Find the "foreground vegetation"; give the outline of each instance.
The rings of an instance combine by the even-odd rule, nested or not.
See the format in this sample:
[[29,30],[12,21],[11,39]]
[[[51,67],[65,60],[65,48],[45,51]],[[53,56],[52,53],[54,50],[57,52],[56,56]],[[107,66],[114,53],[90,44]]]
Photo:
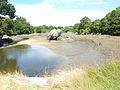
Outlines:
[[68,73],[70,74],[67,75],[65,74],[64,76],[66,77],[63,78],[64,80],[56,84],[54,84],[52,88],[56,88],[66,90],[70,89],[68,90],[119,90],[120,88],[120,63],[118,60],[117,62],[113,62],[109,64],[104,65],[100,67],[94,68],[89,68],[91,67],[84,69],[86,70],[81,73],[81,70],[79,69],[74,70]]
[[[105,65],[99,66],[95,68],[91,67],[86,67],[82,69],[76,69],[69,71],[62,72],[54,76],[53,77],[52,79],[48,81],[49,85],[50,86],[44,87],[39,86],[35,84],[26,83],[28,82],[24,80],[22,80],[19,82],[17,81],[18,77],[25,78],[24,76],[16,74],[15,75],[0,75],[1,79],[0,80],[0,89],[3,90],[119,90],[120,88],[120,61],[116,61]],[[11,76],[15,78],[11,79],[10,78],[12,77]]]
[[41,87],[37,85],[32,83],[28,83],[30,82],[25,79],[27,77],[22,75],[23,74],[17,73],[13,73],[15,74],[5,74],[7,75],[0,74],[1,79],[0,80],[0,90],[39,90],[37,89]]

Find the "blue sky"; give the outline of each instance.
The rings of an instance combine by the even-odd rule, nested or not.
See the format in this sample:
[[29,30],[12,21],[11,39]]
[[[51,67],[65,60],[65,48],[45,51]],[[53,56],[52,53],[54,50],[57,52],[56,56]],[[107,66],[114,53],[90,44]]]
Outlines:
[[91,20],[99,19],[103,18],[107,13],[119,6],[120,6],[120,1],[118,0],[9,0],[9,3],[13,4],[15,7],[17,12],[15,13],[19,16],[25,17],[30,23],[30,24],[34,26],[43,25],[51,25],[58,26],[62,25],[63,26],[74,25],[74,24],[79,22],[81,18],[85,17],[83,16],[88,16]]

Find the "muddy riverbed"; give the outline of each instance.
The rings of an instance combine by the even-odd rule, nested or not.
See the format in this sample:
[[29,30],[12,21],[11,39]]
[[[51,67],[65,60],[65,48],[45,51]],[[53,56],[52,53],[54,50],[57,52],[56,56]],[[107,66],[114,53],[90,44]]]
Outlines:
[[[54,65],[48,68],[55,68],[50,70],[52,71],[53,69],[55,72],[56,65],[58,71],[64,69],[71,69],[82,66],[86,65],[90,65],[94,66],[98,65],[102,63],[105,63],[110,60],[113,60],[120,57],[120,37],[111,36],[93,35],[77,35],[70,33],[68,34],[63,34],[61,39],[57,41],[54,40],[49,42],[50,41],[46,40],[46,36],[44,35],[35,35],[28,38],[30,39],[21,41],[14,45],[29,45],[33,47],[34,48],[38,47],[38,49],[27,49],[26,53],[23,54],[25,55],[22,55],[22,60],[18,60],[19,61],[23,62],[27,62],[28,60],[32,60],[33,59],[39,61],[40,57],[44,57],[42,56],[40,56],[39,53],[43,53],[41,54],[44,55],[50,63],[49,64],[53,63]],[[41,51],[40,48],[41,46],[45,48],[45,47],[49,49],[51,51],[56,55],[58,55],[56,59],[56,57],[52,58],[54,60],[52,60],[46,56],[45,56],[47,52],[45,52],[47,51],[42,49],[42,52],[39,51]],[[26,69],[24,71],[25,64],[24,66],[18,65],[20,69],[22,67],[23,72],[26,73],[27,73],[34,72],[29,70],[26,72],[24,72]],[[42,61],[40,60],[39,66],[38,64],[33,65],[40,68],[40,64],[42,65]],[[63,60],[58,56],[62,56],[68,58],[64,60],[64,57]],[[39,71],[38,69],[35,69],[37,72],[35,75],[38,75],[38,70]],[[29,66],[32,65],[30,63],[25,66]],[[23,60],[23,59],[26,59],[26,61]],[[29,51],[34,50],[31,52]],[[17,51],[14,51],[14,52],[15,53]],[[14,48],[12,49],[16,50]],[[31,68],[30,66],[29,68],[27,69]],[[24,57],[27,56],[29,57]],[[33,54],[33,58],[32,56]],[[21,58],[20,56],[19,58]],[[48,60],[49,59],[51,60]],[[53,61],[55,62],[52,62]]]
[[68,61],[65,61],[63,64],[63,66],[69,66],[73,68],[73,66],[90,65],[97,65],[102,62],[106,62],[106,60],[113,60],[120,57],[120,37],[118,36],[99,35],[76,35],[72,33],[65,33],[67,34],[63,34],[61,39],[57,41],[51,40],[50,43],[47,39],[46,41],[46,36],[39,36],[41,35],[31,37],[29,40],[22,41],[17,44],[25,44],[42,46],[46,47],[50,49],[56,53],[62,55],[66,56],[68,59]]

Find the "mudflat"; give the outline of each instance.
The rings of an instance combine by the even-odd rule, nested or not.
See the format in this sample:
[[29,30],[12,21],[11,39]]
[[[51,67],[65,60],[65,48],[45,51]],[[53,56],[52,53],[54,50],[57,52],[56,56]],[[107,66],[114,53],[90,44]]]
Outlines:
[[60,54],[65,56],[69,59],[63,63],[63,66],[68,66],[66,65],[72,66],[76,65],[75,66],[90,64],[88,65],[97,65],[102,62],[106,62],[108,60],[112,60],[120,58],[120,37],[118,36],[99,35],[76,35],[72,33],[64,33],[60,39],[61,40],[53,40],[49,41],[47,40],[45,35],[35,35],[31,37],[27,40],[21,41],[16,44],[18,44],[38,45],[46,47],[50,49],[54,52],[58,54]]

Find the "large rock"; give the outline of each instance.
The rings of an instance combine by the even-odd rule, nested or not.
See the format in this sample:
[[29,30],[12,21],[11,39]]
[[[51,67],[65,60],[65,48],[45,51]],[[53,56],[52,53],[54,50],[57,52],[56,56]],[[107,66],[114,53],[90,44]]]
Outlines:
[[58,30],[54,29],[52,30],[48,33],[47,38],[49,40],[57,40],[59,36],[60,37],[62,33],[62,30],[60,29],[56,29]]

